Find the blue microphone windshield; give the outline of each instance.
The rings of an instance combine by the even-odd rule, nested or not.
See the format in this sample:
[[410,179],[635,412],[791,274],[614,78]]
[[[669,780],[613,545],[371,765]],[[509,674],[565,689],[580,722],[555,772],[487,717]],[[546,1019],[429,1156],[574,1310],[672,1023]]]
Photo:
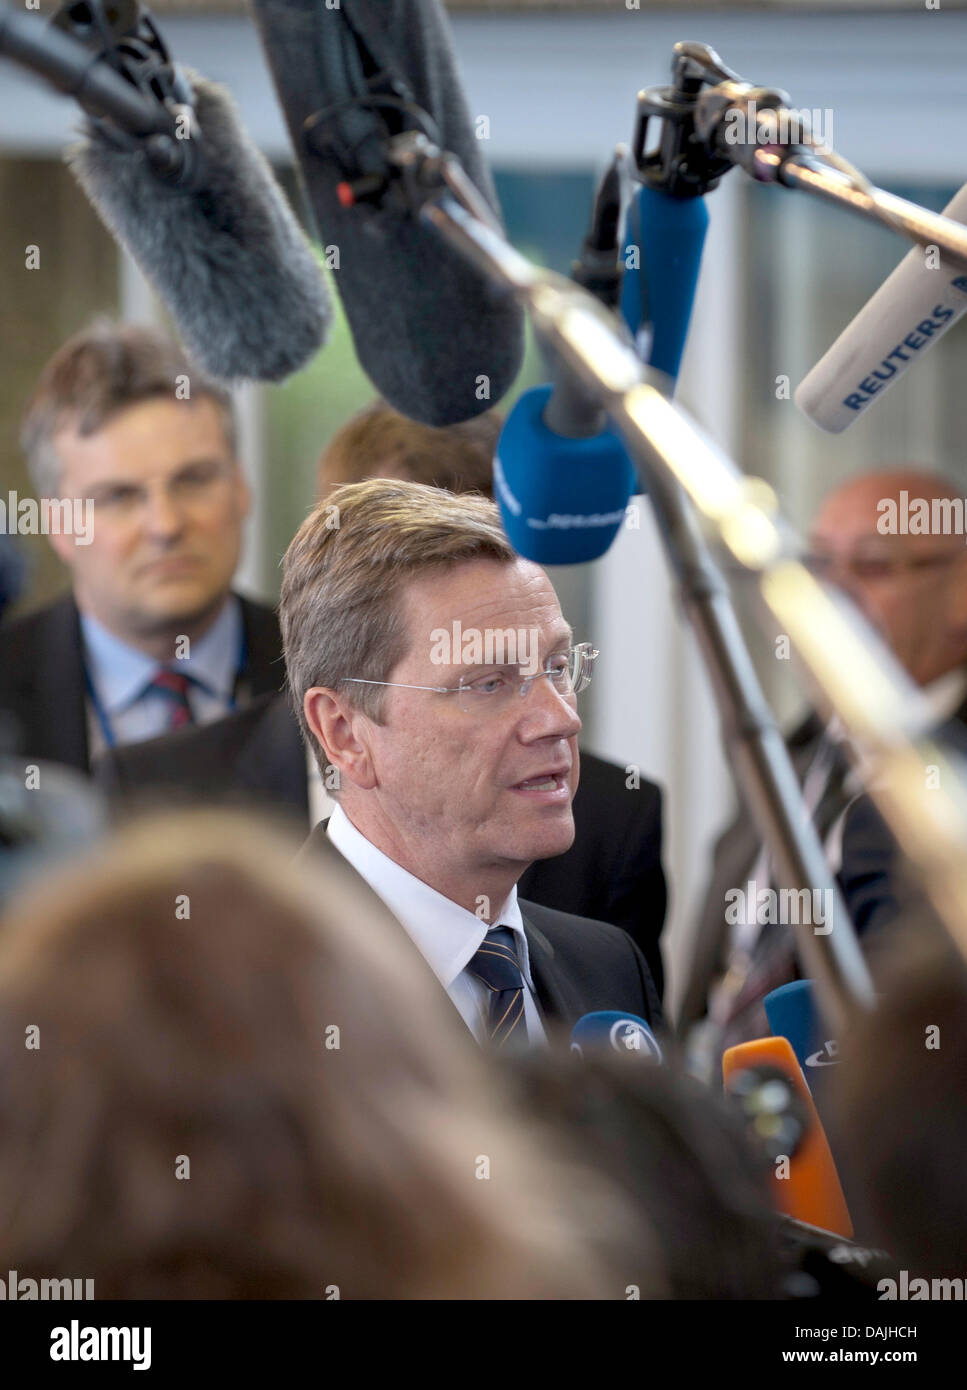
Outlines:
[[807,1079],[810,1061],[822,1048],[819,1026],[814,1000],[813,982],[809,980],[798,980],[779,987],[766,995],[763,1002],[769,1025],[774,1035],[788,1040]]
[[539,564],[575,564],[599,558],[608,550],[623,520],[629,500],[637,490],[637,476],[620,436],[610,428],[588,438],[567,438],[551,431],[542,418],[553,389],[549,384],[531,389],[518,399],[501,432],[494,464],[494,491],[507,537],[518,554]]
[[654,1064],[663,1062],[663,1055],[659,1044],[648,1024],[637,1015],[615,1011],[599,1011],[582,1016],[573,1027],[571,1039],[571,1050],[582,1056],[587,1052],[612,1051],[622,1055],[637,1055],[644,1061]]
[[659,190],[643,184],[628,210],[621,306],[622,313],[636,339],[641,332],[651,339],[645,356],[648,365],[667,374],[674,381],[678,375],[692,311],[709,217],[704,198],[676,199]]

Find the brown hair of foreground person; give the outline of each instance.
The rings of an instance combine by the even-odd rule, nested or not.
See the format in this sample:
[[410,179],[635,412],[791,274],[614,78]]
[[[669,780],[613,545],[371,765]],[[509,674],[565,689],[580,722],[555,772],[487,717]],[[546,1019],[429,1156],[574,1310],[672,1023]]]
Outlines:
[[196,813],[135,824],[88,863],[19,898],[0,930],[0,1265],[30,1278],[92,1278],[95,1298],[542,1298],[625,1297],[604,1274],[599,1250],[622,1223],[621,1203],[589,1174],[568,1169],[513,1121],[491,1069],[397,924],[334,850],[317,863],[292,862],[291,846],[275,830],[237,815]]
[[[884,1246],[911,1278],[963,1280],[967,1270],[967,1187],[964,1182],[964,1156],[967,1149],[967,1097],[963,1086],[967,1068],[967,966],[928,909],[912,909],[902,928],[893,928],[872,961],[879,999],[875,1010],[859,1018],[841,1044],[842,1064],[833,1070],[831,1141],[847,1186],[858,1241]],[[934,1298],[954,1295],[930,1292]]]

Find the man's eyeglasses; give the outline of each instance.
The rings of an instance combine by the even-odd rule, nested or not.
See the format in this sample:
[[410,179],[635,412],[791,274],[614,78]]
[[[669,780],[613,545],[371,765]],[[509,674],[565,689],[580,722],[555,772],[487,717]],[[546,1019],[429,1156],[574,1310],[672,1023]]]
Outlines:
[[526,698],[532,684],[536,679],[547,678],[557,693],[566,698],[580,694],[590,683],[593,663],[600,652],[590,643],[582,643],[549,658],[543,670],[530,675],[524,675],[518,666],[502,666],[489,668],[481,674],[465,673],[455,687],[437,687],[345,677],[346,682],[429,691],[456,696],[459,707],[467,713],[492,714],[510,706],[516,698]]
[[964,547],[933,555],[901,557],[868,555],[841,556],[819,553],[808,553],[803,556],[804,565],[819,579],[827,579],[838,569],[845,570],[858,580],[877,581],[910,571],[921,571],[951,563],[958,555],[964,554]]

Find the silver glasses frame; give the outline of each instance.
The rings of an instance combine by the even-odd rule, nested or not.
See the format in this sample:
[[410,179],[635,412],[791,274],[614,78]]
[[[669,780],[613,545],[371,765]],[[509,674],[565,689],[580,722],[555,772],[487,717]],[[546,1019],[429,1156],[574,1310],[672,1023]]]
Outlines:
[[[565,694],[559,691],[563,698],[579,694],[591,683],[593,661],[601,654],[589,641],[568,647],[569,671],[574,668],[576,656],[581,658],[577,678],[572,680],[572,689]],[[378,681],[361,678],[344,678],[340,683],[359,683],[380,686],[421,690],[444,694],[468,694],[467,678],[463,676],[456,686],[438,687],[397,682]],[[522,699],[526,697],[532,683],[540,677],[553,677],[557,672],[546,668],[529,676],[519,678],[517,694]]]

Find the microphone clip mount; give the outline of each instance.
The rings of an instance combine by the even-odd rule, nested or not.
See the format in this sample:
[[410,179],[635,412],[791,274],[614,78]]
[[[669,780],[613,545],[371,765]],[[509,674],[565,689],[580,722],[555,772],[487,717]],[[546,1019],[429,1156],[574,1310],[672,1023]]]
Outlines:
[[[642,89],[638,95],[636,121],[631,150],[638,176],[642,182],[675,198],[686,199],[703,196],[715,188],[732,163],[710,145],[696,130],[696,114],[699,97],[705,83],[741,79],[724,66],[715,51],[705,44],[681,41],[673,47],[672,85]],[[648,151],[648,132],[655,121],[662,123],[657,146]]]
[[[732,166],[739,165],[755,178],[775,181],[780,177],[773,169],[791,158],[830,154],[825,145],[814,138],[804,113],[789,109],[789,94],[777,89],[754,86],[726,66],[712,47],[698,42],[684,42],[674,45],[672,86],[645,89],[639,93],[633,153],[639,179],[648,185],[678,199],[701,196],[713,189]],[[646,145],[652,121],[662,121],[659,143],[649,152]],[[760,157],[764,149],[773,157],[764,165]]]
[[172,59],[169,49],[149,12],[141,7],[137,0],[65,0],[50,19],[50,25],[87,49],[97,62],[104,63],[139,90],[170,108],[191,105],[191,92],[186,80]]
[[344,176],[339,195],[346,206],[364,203],[380,205],[395,174],[384,147],[392,138],[413,128],[424,133],[436,144],[440,135],[431,117],[417,105],[407,84],[391,73],[383,71],[368,80],[365,93],[345,98],[313,113],[303,124],[303,144],[308,153],[317,158],[335,161]]
[[64,34],[92,54],[92,64],[111,69],[157,108],[162,128],[145,131],[130,129],[86,103],[82,94],[78,98],[95,133],[102,141],[119,149],[142,149],[156,176],[185,189],[194,185],[201,171],[197,137],[199,132],[193,106],[194,97],[187,78],[175,62],[150,13],[135,0],[65,0],[51,17],[50,28]]

